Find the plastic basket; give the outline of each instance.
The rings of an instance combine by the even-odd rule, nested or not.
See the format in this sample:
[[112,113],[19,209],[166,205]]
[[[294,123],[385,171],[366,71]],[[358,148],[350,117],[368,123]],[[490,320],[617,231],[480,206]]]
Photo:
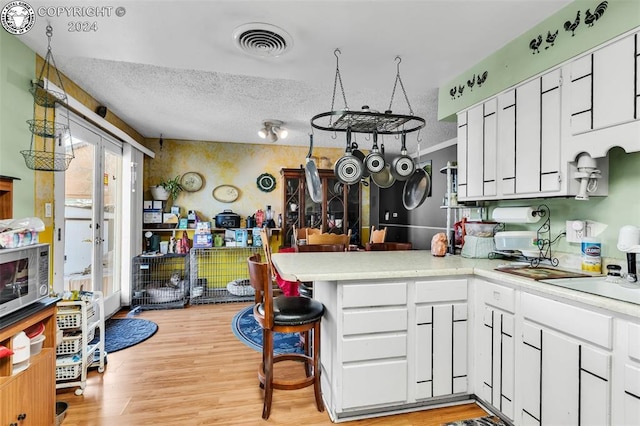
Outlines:
[[57,324],[60,329],[66,329],[77,328],[81,327],[82,313],[79,311],[58,311],[56,319],[57,320]]
[[56,380],[65,380],[76,379],[80,375],[81,371],[81,362],[74,364],[56,365]]
[[56,355],[76,354],[81,350],[82,344],[82,338],[81,334],[71,336],[67,336],[63,337],[62,342],[57,346],[56,351]]

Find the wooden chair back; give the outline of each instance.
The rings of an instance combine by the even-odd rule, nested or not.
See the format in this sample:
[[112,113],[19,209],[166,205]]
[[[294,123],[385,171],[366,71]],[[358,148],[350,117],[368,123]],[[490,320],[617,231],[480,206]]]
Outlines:
[[383,243],[385,242],[387,229],[386,227],[382,229],[377,230],[376,231],[375,226],[371,226],[370,239],[369,243]]
[[293,228],[294,232],[293,233],[295,239],[295,243],[297,246],[297,242],[301,239],[307,240],[308,239],[308,235],[313,235],[322,233],[321,232],[321,230],[316,228],[308,228],[310,227],[302,228],[297,228],[294,224]]
[[324,244],[342,244],[348,247],[350,243],[351,232],[350,229],[348,234],[335,234],[325,233],[313,235],[314,234],[308,235],[307,241],[307,245]]
[[299,252],[345,252],[345,244],[310,244],[312,245],[306,244],[308,245],[302,245],[296,246],[296,251]]
[[412,250],[412,243],[408,242],[404,243],[396,242],[386,242],[384,243],[367,243],[365,247],[365,251],[389,251],[408,250]]
[[[261,262],[260,254],[254,254],[247,259],[250,283],[255,291],[255,303],[253,311],[256,320],[262,328],[269,329],[273,328],[273,292],[270,268],[268,262]],[[263,304],[264,316],[258,312],[258,305]]]

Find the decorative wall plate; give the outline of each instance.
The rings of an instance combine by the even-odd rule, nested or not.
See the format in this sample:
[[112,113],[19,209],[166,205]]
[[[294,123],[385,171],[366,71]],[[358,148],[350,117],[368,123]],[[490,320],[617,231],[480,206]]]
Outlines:
[[185,191],[190,192],[195,192],[201,189],[203,185],[203,180],[199,173],[195,172],[187,172],[182,176],[180,181],[181,185]]
[[276,185],[276,181],[274,176],[268,173],[262,173],[257,179],[257,185],[260,190],[264,192],[270,192],[274,190]]
[[229,203],[233,202],[238,199],[239,195],[239,190],[235,187],[231,185],[221,185],[213,189],[212,194],[213,198],[220,202]]

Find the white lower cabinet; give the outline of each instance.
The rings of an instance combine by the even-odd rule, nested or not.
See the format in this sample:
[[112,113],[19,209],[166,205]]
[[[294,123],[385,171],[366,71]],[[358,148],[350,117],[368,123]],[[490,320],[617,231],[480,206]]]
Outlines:
[[480,302],[475,304],[477,318],[475,351],[477,359],[475,364],[477,369],[476,373],[475,388],[476,395],[485,403],[491,406],[513,421],[514,417],[514,407],[515,345],[514,341],[515,331],[515,293],[513,289],[489,283],[480,282],[476,286]]
[[521,413],[517,416],[516,423],[526,425],[611,425],[611,398],[613,317],[567,304],[524,293],[521,298],[521,309],[523,318],[522,331],[519,341],[520,358],[516,364],[516,383],[519,389]]
[[468,340],[467,327],[468,308],[467,303],[467,284],[466,280],[448,280],[420,281],[416,282],[416,290],[415,361],[415,397],[419,399],[466,393],[467,389]]
[[614,366],[614,375],[615,379],[612,391],[612,424],[628,426],[637,425],[640,419],[640,320],[633,321],[621,320],[616,320],[616,342],[621,343],[616,349],[616,362]]

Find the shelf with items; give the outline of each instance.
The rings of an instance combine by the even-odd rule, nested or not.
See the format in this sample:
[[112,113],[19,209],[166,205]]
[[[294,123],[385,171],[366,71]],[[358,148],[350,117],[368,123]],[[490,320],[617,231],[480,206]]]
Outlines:
[[56,349],[56,389],[76,387],[75,394],[82,395],[86,386],[88,368],[93,365],[97,365],[100,373],[104,372],[106,354],[104,348],[105,329],[104,310],[104,298],[102,292],[80,292],[80,300],[74,301],[62,301],[58,303],[58,307],[56,320],[59,329],[63,330],[63,337]]
[[333,170],[327,169],[318,170],[322,188],[322,200],[319,204],[313,201],[307,191],[305,173],[304,169],[281,169],[281,174],[284,180],[283,189],[283,203],[282,244],[287,247],[293,243],[293,228],[317,228],[324,232],[347,234],[351,229],[352,243],[360,244],[361,222],[361,185],[344,185],[335,176]]

